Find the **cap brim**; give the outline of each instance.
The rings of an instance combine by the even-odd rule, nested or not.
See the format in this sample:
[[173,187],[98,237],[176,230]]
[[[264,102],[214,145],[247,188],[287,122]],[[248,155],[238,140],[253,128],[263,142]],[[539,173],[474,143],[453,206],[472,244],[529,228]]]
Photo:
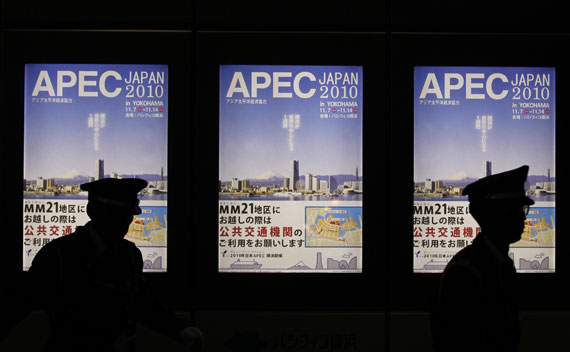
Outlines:
[[530,198],[525,196],[525,197],[522,198],[524,204],[529,205],[534,205],[535,203],[535,201],[534,200]]

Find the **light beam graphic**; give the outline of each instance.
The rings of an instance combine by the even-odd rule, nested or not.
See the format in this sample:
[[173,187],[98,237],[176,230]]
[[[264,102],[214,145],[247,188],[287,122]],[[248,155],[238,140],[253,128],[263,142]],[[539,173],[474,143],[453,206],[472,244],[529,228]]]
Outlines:
[[298,114],[288,114],[290,115],[285,114],[283,118],[282,125],[283,129],[288,129],[289,133],[289,139],[288,137],[289,145],[289,149],[291,152],[294,151],[294,134],[295,130],[300,128],[300,115]]
[[487,150],[487,132],[492,129],[493,125],[493,116],[491,115],[485,115],[479,116],[478,114],[476,122],[476,129],[481,131],[481,142],[482,152],[486,152]]
[[99,152],[100,130],[105,127],[105,123],[106,115],[105,113],[97,113],[93,114],[89,114],[88,122],[88,126],[89,128],[93,128],[94,132],[94,150]]

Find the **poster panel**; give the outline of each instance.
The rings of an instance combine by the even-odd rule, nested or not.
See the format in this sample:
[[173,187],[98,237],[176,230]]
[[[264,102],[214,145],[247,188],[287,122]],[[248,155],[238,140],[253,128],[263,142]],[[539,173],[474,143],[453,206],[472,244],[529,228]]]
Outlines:
[[89,221],[86,211],[87,193],[80,190],[80,184],[104,178],[142,178],[150,183],[139,195],[142,214],[135,216],[125,238],[135,243],[142,253],[145,271],[165,272],[167,268],[167,185],[168,67],[164,65],[53,64],[26,64],[25,70],[24,184],[23,221],[23,270],[29,268],[36,253],[46,244],[59,237],[68,235]]
[[362,170],[362,67],[348,66],[287,66],[221,65],[220,70],[219,113],[219,219],[218,224],[219,272],[283,272],[358,273],[362,271],[362,199],[363,193]]
[[455,253],[469,245],[480,231],[479,226],[469,213],[469,201],[461,194],[464,187],[480,178],[526,165],[530,166],[527,195],[535,201],[527,217],[521,239],[510,246],[509,255],[519,273],[555,272],[555,196],[556,192],[555,143],[555,69],[540,67],[431,67],[419,66],[414,68],[414,196],[413,219],[413,268],[416,273],[441,272]]

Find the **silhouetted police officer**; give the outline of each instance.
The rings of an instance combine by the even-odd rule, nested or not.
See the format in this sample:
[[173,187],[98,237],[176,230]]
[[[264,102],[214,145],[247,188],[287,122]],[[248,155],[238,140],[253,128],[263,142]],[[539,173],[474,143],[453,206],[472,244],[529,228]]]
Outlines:
[[71,234],[52,241],[40,250],[33,261],[30,271],[34,283],[48,301],[45,305],[50,324],[50,335],[46,351],[114,351],[120,343],[133,337],[135,323],[140,322],[157,331],[199,349],[201,338],[200,331],[178,318],[151,295],[142,275],[143,261],[140,251],[133,243],[124,239],[134,215],[141,214],[137,193],[147,186],[147,181],[139,179],[104,179],[81,185],[81,189],[88,191],[87,213],[91,221]]
[[517,351],[520,337],[518,312],[516,300],[516,273],[513,262],[508,255],[509,245],[521,239],[528,208],[534,201],[526,196],[524,187],[528,172],[528,165],[513,170],[483,178],[469,185],[464,189],[463,194],[469,196],[470,212],[481,227],[481,231],[471,245],[458,252],[448,264],[441,278],[435,309],[432,313],[432,328],[435,351]]

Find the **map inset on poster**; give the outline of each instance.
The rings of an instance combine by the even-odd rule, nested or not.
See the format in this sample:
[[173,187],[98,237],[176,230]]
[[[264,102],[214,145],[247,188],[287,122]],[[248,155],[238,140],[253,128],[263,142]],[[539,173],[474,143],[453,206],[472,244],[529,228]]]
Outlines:
[[516,247],[542,247],[555,246],[555,234],[554,227],[555,221],[554,212],[554,208],[545,207],[541,208],[537,207],[532,207],[525,222],[525,228],[521,237],[521,240],[515,243],[511,244],[511,248]]
[[358,247],[362,246],[362,207],[306,207],[306,214],[307,247]]
[[166,209],[163,207],[146,207],[141,214],[136,216],[130,226],[127,235],[124,237],[138,246],[167,246],[167,218]]

